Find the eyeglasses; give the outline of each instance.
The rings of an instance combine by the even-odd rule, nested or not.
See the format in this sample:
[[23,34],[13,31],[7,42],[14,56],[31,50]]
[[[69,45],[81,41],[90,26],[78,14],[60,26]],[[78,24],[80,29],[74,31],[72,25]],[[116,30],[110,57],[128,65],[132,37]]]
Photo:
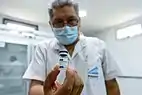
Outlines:
[[70,18],[65,21],[61,19],[55,19],[52,23],[53,27],[57,28],[61,28],[65,26],[66,25],[70,26],[71,27],[78,25],[79,19],[77,18]]

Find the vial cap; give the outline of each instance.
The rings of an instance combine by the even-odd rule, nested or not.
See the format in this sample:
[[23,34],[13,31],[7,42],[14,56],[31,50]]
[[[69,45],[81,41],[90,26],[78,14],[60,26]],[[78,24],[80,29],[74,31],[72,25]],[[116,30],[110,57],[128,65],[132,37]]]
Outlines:
[[68,53],[68,51],[59,51],[59,53]]
[[68,56],[68,51],[60,51],[59,54],[61,56]]

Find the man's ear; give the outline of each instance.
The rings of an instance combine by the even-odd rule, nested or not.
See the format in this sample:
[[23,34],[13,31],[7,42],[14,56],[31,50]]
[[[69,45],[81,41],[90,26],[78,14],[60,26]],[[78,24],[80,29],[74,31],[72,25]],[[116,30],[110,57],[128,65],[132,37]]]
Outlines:
[[50,27],[52,25],[50,20],[49,23]]
[[79,33],[80,32],[81,24],[81,19],[79,17],[78,28]]
[[79,21],[78,26],[80,29],[81,25],[81,18],[79,16]]
[[49,24],[53,32],[53,26],[50,20],[49,23]]

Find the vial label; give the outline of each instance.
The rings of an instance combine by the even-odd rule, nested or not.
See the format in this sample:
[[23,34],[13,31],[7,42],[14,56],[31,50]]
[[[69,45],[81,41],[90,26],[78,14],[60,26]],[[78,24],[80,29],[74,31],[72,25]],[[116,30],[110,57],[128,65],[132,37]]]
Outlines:
[[66,75],[66,70],[60,70],[60,72],[57,78],[57,82],[62,85],[65,79]]
[[57,81],[61,84],[63,84],[64,80],[66,76],[66,70],[69,62],[68,53],[69,52],[64,51],[60,51],[59,56],[59,60],[60,72],[57,78]]
[[68,57],[66,56],[64,57],[60,57],[59,60],[60,69],[66,69],[68,65],[69,61]]

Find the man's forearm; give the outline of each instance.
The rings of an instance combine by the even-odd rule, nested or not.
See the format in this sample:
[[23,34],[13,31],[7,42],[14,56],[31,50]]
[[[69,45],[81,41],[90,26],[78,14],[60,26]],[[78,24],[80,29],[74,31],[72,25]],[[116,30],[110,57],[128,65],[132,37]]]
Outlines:
[[117,88],[111,88],[107,90],[107,95],[120,95],[120,90]]
[[34,85],[36,86],[32,86],[29,91],[29,95],[44,95],[43,86],[41,85]]
[[107,81],[106,80],[106,85],[107,95],[120,95],[120,90],[117,82],[116,79],[111,80]]

